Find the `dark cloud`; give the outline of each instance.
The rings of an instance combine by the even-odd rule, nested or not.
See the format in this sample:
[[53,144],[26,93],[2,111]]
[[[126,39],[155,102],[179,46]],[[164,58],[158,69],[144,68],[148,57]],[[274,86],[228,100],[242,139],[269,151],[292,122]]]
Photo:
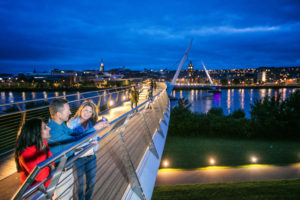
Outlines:
[[300,25],[300,1],[282,0],[275,1],[265,0],[242,1],[238,0],[184,1],[129,1],[56,1],[0,1],[0,67],[1,71],[7,70],[16,72],[25,71],[36,66],[40,69],[47,70],[56,67],[80,70],[88,68],[97,68],[102,58],[108,68],[125,66],[129,68],[142,69],[146,67],[162,68],[161,67],[175,68],[183,54],[191,38],[195,39],[188,58],[200,67],[200,61],[204,60],[207,66],[211,68],[236,67],[254,67],[264,65],[278,66],[283,65],[300,65],[300,49],[299,45]]

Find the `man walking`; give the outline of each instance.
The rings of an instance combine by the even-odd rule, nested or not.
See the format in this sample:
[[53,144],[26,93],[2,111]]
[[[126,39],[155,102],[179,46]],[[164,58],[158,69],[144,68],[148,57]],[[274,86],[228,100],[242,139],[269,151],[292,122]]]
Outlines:
[[133,110],[134,106],[134,104],[136,108],[137,106],[137,105],[139,97],[139,93],[133,85],[132,88],[131,87],[129,98],[130,96],[131,107]]

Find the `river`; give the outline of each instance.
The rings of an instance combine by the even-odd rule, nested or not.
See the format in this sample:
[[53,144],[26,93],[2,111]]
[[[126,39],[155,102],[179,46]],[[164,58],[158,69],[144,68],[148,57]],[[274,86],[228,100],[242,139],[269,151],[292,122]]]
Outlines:
[[[290,95],[290,94],[294,93],[297,89],[293,88],[282,88],[278,89],[222,89],[222,93],[211,93],[206,90],[177,90],[172,92],[172,95],[178,98],[183,98],[188,99],[191,104],[190,111],[200,113],[205,113],[209,110],[214,107],[221,107],[225,115],[231,114],[234,110],[240,109],[244,110],[247,118],[251,118],[250,114],[251,106],[256,100],[264,98],[265,96],[269,96],[279,98],[283,100],[287,99]],[[175,101],[171,101],[171,105],[174,106],[178,103]]]
[[[289,96],[298,89],[292,88],[281,88],[279,89],[222,89],[221,93],[214,94],[209,92],[206,90],[173,90],[172,95],[178,98],[183,98],[188,99],[191,104],[191,111],[201,113],[205,113],[213,107],[221,107],[225,115],[231,114],[234,110],[241,109],[245,111],[246,117],[250,118],[250,114],[251,106],[256,100],[264,98],[266,96],[274,96],[283,100],[289,97]],[[56,92],[8,92],[0,91],[0,104],[17,102],[18,101],[46,98],[77,93],[77,98],[79,98],[79,93],[73,91],[71,92],[62,91]],[[177,104],[177,101],[171,101],[171,105],[174,106]]]

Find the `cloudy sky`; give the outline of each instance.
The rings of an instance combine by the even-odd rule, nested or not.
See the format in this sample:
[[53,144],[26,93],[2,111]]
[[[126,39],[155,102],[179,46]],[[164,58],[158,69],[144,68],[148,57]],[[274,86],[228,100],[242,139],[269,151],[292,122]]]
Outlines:
[[300,66],[300,0],[212,0],[208,1],[170,0],[105,1],[99,0],[80,1],[50,0],[0,0],[0,72],[11,72],[15,73],[33,71],[34,67],[38,71],[46,71],[54,68],[79,70],[88,69],[98,69],[102,58],[107,69],[122,67],[138,70],[146,68],[158,69],[163,68],[176,69],[185,51],[190,40],[194,39],[187,61],[193,61],[196,69],[200,67],[201,59],[209,69],[258,67],[259,66]]

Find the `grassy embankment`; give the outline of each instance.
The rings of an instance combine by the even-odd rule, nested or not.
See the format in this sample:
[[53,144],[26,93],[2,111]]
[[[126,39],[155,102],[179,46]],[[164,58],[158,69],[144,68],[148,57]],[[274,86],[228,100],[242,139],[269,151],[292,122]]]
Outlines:
[[167,159],[170,164],[169,168],[194,169],[209,166],[209,159],[214,157],[217,166],[231,166],[236,167],[236,166],[252,164],[251,159],[252,155],[257,157],[257,164],[286,165],[300,162],[300,141],[266,141],[262,140],[230,139],[209,138],[199,137],[190,137],[168,136],[166,143],[162,160]]
[[279,180],[275,181],[248,182],[238,183],[230,183],[208,184],[204,185],[202,184],[188,185],[166,186],[155,187],[155,189],[152,198],[154,200],[158,199],[163,200],[182,200],[187,200],[200,199],[211,200],[209,199],[218,200],[240,200],[244,199],[251,200],[274,200],[272,199],[281,200],[298,200],[300,196],[300,180]]

